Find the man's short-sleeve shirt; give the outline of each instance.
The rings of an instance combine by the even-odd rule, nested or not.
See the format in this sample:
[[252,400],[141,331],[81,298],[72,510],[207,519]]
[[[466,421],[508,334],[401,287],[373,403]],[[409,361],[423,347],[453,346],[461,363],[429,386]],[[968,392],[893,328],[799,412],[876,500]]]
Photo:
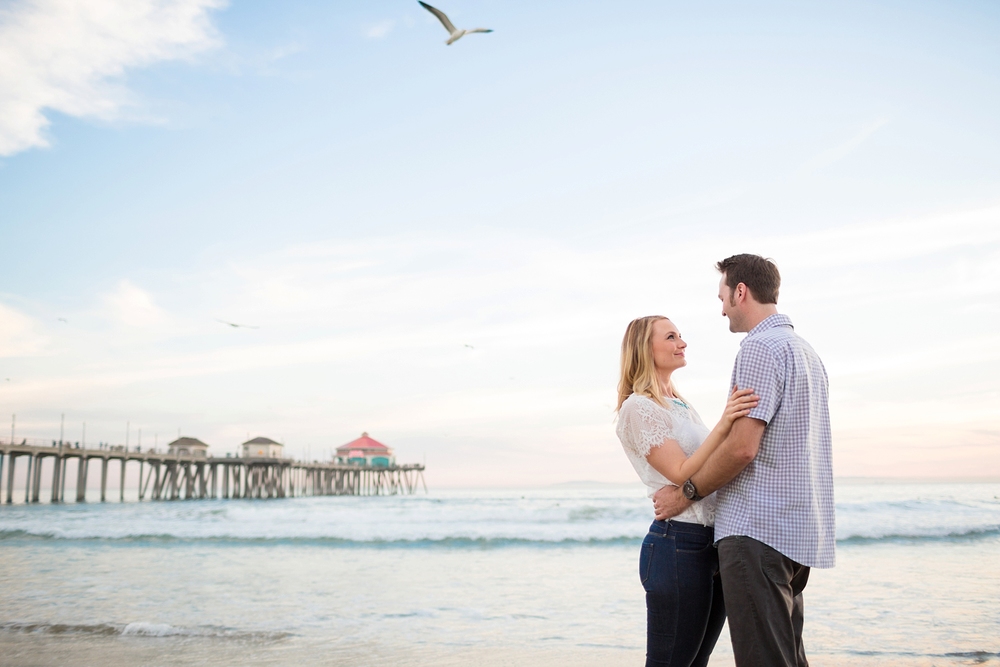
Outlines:
[[718,505],[715,532],[716,541],[732,535],[747,536],[767,544],[794,561],[810,567],[833,567],[835,559],[835,529],[832,469],[832,442],[828,403],[828,379],[822,362],[810,345],[795,333],[789,317],[777,314],[767,318],[748,333],[737,356],[730,386],[754,389],[761,399],[748,416],[766,422],[757,456],[738,476],[717,492]]

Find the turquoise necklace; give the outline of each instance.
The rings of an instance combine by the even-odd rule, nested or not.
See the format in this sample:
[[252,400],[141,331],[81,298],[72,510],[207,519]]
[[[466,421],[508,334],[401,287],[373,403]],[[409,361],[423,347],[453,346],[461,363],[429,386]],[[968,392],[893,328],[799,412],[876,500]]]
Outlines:
[[690,409],[690,406],[686,403],[680,399],[671,397],[670,400],[676,404],[681,406],[686,409]]

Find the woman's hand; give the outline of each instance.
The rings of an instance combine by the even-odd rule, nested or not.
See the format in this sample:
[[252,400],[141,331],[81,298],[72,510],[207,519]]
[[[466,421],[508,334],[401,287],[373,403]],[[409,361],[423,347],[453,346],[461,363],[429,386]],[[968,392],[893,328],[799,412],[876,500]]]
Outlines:
[[[699,471],[711,455],[729,435],[733,424],[737,419],[747,416],[751,409],[757,405],[759,397],[750,389],[739,390],[735,388],[729,398],[722,418],[692,455],[687,456],[675,439],[664,438],[661,446],[651,448],[645,459],[652,467],[677,486],[681,485]],[[667,517],[667,511],[654,503],[658,517]],[[675,510],[674,515],[683,510],[685,506],[671,505]],[[679,493],[675,487],[669,494],[676,500]],[[659,495],[668,494],[664,491]]]
[[753,389],[738,389],[734,387],[728,401],[719,425],[728,431],[736,420],[742,417],[747,416],[752,408],[756,407],[759,401],[759,396],[755,395]]

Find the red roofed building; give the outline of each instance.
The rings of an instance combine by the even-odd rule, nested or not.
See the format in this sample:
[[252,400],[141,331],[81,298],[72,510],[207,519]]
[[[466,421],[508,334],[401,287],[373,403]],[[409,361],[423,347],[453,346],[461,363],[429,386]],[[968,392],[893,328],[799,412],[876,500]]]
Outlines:
[[341,446],[336,449],[336,462],[342,464],[348,464],[378,466],[386,466],[395,465],[395,457],[392,449],[370,437],[367,432],[363,432],[360,438]]

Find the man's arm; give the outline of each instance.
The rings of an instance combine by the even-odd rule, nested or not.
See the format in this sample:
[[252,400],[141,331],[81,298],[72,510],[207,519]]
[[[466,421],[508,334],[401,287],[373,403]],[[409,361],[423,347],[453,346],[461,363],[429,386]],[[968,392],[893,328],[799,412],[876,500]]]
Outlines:
[[735,478],[757,455],[766,424],[764,421],[745,416],[734,423],[729,436],[691,479],[700,495],[706,496],[714,492]]
[[[736,477],[756,456],[766,423],[761,420],[745,417],[735,421],[728,437],[708,459],[699,471],[691,478],[699,494],[704,497],[714,492]],[[654,495],[653,501],[656,520],[664,520],[674,517],[690,507],[693,502],[684,497],[679,487],[667,485],[661,488]]]

